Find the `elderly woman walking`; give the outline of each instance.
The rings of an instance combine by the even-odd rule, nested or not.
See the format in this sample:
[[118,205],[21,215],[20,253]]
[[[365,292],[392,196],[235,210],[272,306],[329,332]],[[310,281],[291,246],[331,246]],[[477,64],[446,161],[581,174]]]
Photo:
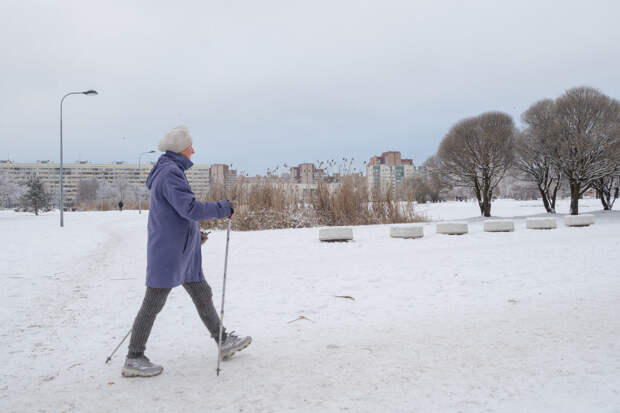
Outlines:
[[[179,126],[167,133],[159,143],[158,149],[163,152],[147,178],[147,186],[150,190],[150,209],[148,221],[146,292],[143,302],[133,324],[128,354],[122,372],[127,377],[159,375],[164,367],[151,362],[144,354],[146,344],[157,314],[161,311],[172,288],[182,285],[191,297],[202,320],[214,340],[218,343],[220,320],[212,300],[212,290],[206,281],[202,270],[201,237],[198,221],[230,217],[234,211],[227,199],[216,202],[200,202],[196,200],[184,172],[192,166],[191,157],[194,152],[192,138],[187,127]],[[227,358],[251,344],[251,336],[241,337],[224,330],[222,337],[222,357]]]

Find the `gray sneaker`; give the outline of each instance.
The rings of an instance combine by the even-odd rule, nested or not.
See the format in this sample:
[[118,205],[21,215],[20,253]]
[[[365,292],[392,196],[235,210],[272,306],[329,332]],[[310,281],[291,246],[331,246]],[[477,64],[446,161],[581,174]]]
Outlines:
[[122,375],[126,377],[149,377],[161,374],[163,370],[162,366],[153,363],[145,356],[143,355],[137,358],[127,358],[124,366],[122,370]]
[[225,338],[222,344],[221,349],[222,358],[228,358],[232,357],[235,353],[244,349],[250,345],[253,339],[250,336],[240,337],[234,334],[234,331],[232,331],[227,333]]

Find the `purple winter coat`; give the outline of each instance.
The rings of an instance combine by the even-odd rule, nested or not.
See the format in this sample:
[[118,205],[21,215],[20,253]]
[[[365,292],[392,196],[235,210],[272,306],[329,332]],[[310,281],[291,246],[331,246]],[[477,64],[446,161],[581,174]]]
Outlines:
[[150,208],[148,220],[147,267],[146,286],[156,288],[172,288],[187,282],[198,282],[203,280],[200,233],[198,221],[229,217],[231,212],[229,202],[225,200],[217,202],[200,202],[196,200],[184,173],[194,164],[184,156],[167,150],[158,160],[148,176],[146,184],[150,191]]

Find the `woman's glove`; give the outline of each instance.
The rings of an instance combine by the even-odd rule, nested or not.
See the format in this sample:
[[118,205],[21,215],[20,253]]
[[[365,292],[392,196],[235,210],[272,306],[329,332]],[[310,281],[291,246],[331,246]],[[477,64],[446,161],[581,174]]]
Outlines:
[[208,236],[211,231],[206,232],[204,231],[200,231],[201,243],[202,246],[206,241],[208,238]]

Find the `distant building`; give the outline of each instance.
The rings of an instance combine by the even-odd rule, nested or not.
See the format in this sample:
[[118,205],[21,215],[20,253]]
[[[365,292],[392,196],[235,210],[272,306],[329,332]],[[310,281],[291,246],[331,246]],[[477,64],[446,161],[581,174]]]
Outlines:
[[289,178],[291,183],[303,184],[305,185],[316,184],[324,178],[325,174],[325,170],[316,168],[313,163],[303,163],[295,167],[290,168]]
[[374,156],[369,159],[368,165],[389,165],[393,166],[406,165],[413,165],[413,159],[405,159],[401,158],[401,153],[397,151],[388,151],[390,152],[385,152],[380,156]]
[[314,180],[315,174],[315,167],[313,163],[303,163],[299,165],[300,183],[305,184],[309,184],[314,183],[315,179]]
[[402,159],[400,152],[391,151],[385,152],[380,156],[375,156],[371,157],[366,167],[367,177],[369,189],[374,190],[389,187],[394,191],[401,185],[404,179],[414,176],[417,170],[412,159]]
[[300,174],[299,167],[292,167],[290,168],[289,179],[291,183],[295,183],[299,182],[300,176]]
[[210,185],[219,185],[224,187],[225,189],[230,190],[238,180],[237,171],[230,168],[229,165],[223,164],[213,164],[209,169],[209,177],[208,181]]
[[[63,163],[64,198],[67,206],[77,201],[79,181],[89,179],[93,179],[113,182],[121,180],[130,185],[144,186],[152,164],[142,164],[139,170],[138,164],[128,164],[124,162],[104,163],[92,163],[85,161],[79,161],[75,163]],[[9,161],[0,161],[0,169],[8,174],[15,182],[24,183],[30,175],[38,175],[49,191],[55,194],[59,194],[60,164],[44,160],[31,163],[20,163]],[[193,191],[197,194],[205,193],[208,188],[210,175],[210,168],[206,165],[194,165],[185,173]]]

